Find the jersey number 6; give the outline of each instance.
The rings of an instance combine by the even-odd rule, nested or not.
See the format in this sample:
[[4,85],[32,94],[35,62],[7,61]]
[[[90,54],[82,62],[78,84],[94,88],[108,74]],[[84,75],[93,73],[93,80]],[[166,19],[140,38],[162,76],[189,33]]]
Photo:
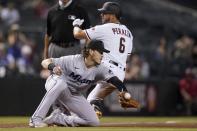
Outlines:
[[124,53],[125,49],[125,44],[124,46],[125,38],[121,37],[120,40],[119,52],[122,53]]

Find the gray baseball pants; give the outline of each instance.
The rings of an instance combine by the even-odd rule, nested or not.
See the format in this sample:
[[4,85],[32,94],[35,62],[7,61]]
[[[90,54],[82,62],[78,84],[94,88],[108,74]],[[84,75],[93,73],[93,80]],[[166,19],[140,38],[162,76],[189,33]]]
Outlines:
[[70,47],[64,48],[52,43],[50,43],[49,48],[49,57],[56,58],[58,58],[62,56],[73,55],[82,53],[81,52],[81,44],[79,43],[74,43],[74,46]]
[[44,119],[46,116],[47,112],[48,112],[50,107],[54,102],[57,99],[72,112],[77,115],[73,116],[67,116],[67,118],[61,120],[61,125],[63,121],[64,123],[65,121],[65,125],[68,124],[73,126],[77,126],[81,125],[86,126],[98,126],[99,124],[99,120],[95,112],[93,107],[90,104],[85,98],[83,95],[79,94],[75,94],[71,93],[69,88],[67,85],[67,84],[64,79],[60,77],[55,75],[51,75],[47,80],[45,85],[47,90],[47,91],[41,102],[37,108],[31,119],[33,120],[40,119]]
[[[53,43],[50,43],[48,51],[48,56],[51,58],[58,58],[63,56],[72,55],[78,54],[81,53],[81,47],[82,49],[80,42],[74,42],[73,45],[75,46],[64,48],[65,47],[61,47]],[[59,100],[57,100],[52,104],[52,108],[53,110],[59,107],[62,108],[63,108],[62,105]]]

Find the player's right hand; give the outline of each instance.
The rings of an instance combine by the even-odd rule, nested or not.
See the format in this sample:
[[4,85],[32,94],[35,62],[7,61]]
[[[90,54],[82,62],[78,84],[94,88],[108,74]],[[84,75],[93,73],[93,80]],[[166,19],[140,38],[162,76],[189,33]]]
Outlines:
[[55,74],[60,76],[62,73],[62,68],[61,70],[60,66],[57,66],[53,68],[53,73],[55,73]]
[[73,24],[74,27],[77,26],[79,27],[83,24],[84,20],[85,19],[75,19],[72,24]]

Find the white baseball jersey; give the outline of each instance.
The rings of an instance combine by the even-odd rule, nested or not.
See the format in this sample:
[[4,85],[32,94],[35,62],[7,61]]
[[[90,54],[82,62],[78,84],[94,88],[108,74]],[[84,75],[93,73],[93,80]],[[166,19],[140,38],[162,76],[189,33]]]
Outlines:
[[108,65],[109,61],[111,60],[117,63],[118,63],[118,68],[114,69],[116,68],[112,69],[115,75],[119,77],[120,81],[124,79],[125,71],[124,72],[126,66],[126,62],[128,54],[130,54],[132,50],[133,44],[133,37],[130,31],[125,25],[113,23],[105,23],[107,24],[99,25],[98,25],[89,29],[85,30],[87,36],[90,40],[94,39],[102,41],[104,43],[104,47],[111,52],[109,53],[104,53],[103,60],[104,64],[109,67],[111,67],[111,65]]
[[92,84],[100,80],[107,80],[112,77],[114,76],[111,70],[102,65],[96,66],[91,68],[87,68],[84,62],[84,57],[81,55],[77,54],[77,55],[64,56],[59,58],[54,58],[52,59],[55,65],[59,65],[63,71],[63,75],[60,77],[63,77],[68,85],[68,87],[73,91],[71,92],[76,92],[88,87]]

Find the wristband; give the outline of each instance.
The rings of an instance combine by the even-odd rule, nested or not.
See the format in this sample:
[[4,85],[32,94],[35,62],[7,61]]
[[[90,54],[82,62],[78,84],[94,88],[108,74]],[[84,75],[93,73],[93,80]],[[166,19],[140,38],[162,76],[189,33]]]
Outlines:
[[75,27],[80,27],[80,26],[76,24],[76,25],[73,26]]
[[116,87],[120,92],[124,91],[127,92],[127,88],[126,87],[123,83],[123,82],[118,79],[119,78],[115,76],[106,81],[109,83],[113,84],[115,87],[116,85]]
[[53,71],[54,67],[56,67],[54,63],[50,63],[48,66],[48,70],[49,70]]

